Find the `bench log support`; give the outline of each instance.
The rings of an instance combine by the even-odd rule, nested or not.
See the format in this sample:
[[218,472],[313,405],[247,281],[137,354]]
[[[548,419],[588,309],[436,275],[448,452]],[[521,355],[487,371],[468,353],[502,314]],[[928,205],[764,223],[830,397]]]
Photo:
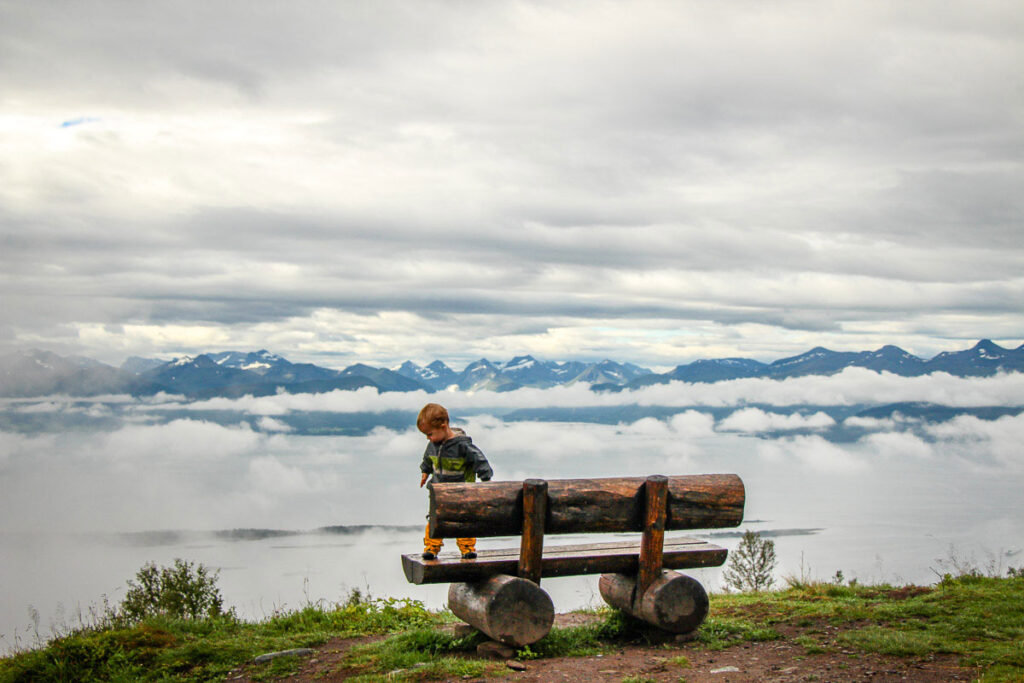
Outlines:
[[661,629],[674,633],[687,633],[697,628],[708,614],[709,604],[707,593],[699,582],[691,577],[671,570],[664,570],[645,592],[638,595],[637,577],[621,574],[605,574],[600,577],[599,589],[603,599],[609,604]]
[[535,583],[523,578],[500,574],[482,581],[470,583],[452,583],[449,589],[448,600],[449,609],[457,616],[495,640],[516,647],[522,647],[536,642],[548,634],[554,621],[554,607],[550,596]]

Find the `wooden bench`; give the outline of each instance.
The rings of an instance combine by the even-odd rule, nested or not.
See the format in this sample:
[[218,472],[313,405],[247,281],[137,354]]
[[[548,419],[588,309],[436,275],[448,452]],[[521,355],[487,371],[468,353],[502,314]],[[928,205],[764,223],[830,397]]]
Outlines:
[[[533,643],[548,633],[555,617],[552,601],[539,585],[542,578],[601,573],[599,589],[606,602],[667,631],[683,633],[695,630],[707,615],[708,596],[697,580],[671,570],[717,566],[725,562],[727,550],[694,538],[665,538],[664,531],[738,526],[742,522],[745,493],[740,477],[728,474],[566,480],[429,484],[429,533],[433,538],[521,536],[519,548],[480,551],[476,560],[444,555],[425,561],[418,553],[401,556],[406,579],[415,584],[452,583],[447,600],[452,613],[495,639],[517,647]],[[638,541],[543,547],[546,534],[642,532]]]

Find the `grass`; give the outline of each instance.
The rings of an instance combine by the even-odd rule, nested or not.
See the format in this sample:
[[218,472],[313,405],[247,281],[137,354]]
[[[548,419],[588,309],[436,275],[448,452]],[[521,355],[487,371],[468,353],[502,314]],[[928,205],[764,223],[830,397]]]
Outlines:
[[[428,611],[418,601],[365,598],[355,592],[346,603],[329,606],[312,605],[256,623],[242,621],[229,613],[214,618],[188,619],[152,616],[132,625],[121,625],[109,619],[64,635],[39,648],[24,651],[0,660],[0,683],[39,681],[200,681],[219,680],[259,654],[320,645],[333,637],[384,634],[443,623],[449,616]],[[299,665],[298,657],[284,657],[256,667],[254,671],[256,678],[284,675]]]
[[[475,657],[475,647],[484,639],[480,634],[460,635],[436,627],[453,620],[449,613],[428,611],[417,601],[368,598],[356,595],[340,605],[316,604],[255,623],[241,621],[232,614],[198,620],[150,617],[132,625],[102,623],[70,632],[38,648],[25,650],[0,660],[0,683],[27,681],[219,681],[243,667],[255,680],[276,680],[296,671],[305,659],[286,656],[261,665],[250,664],[254,656],[268,652],[320,645],[335,637],[382,635],[381,639],[347,651],[340,665],[358,681],[404,681],[485,676],[503,670],[504,665]],[[875,653],[914,658],[946,653],[964,665],[978,667],[983,682],[1024,680],[1024,577],[996,578],[968,575],[946,578],[934,586],[847,585],[801,582],[781,591],[711,596],[711,616],[701,627],[694,642],[679,647],[718,650],[752,642],[785,638],[803,648],[807,655],[826,653]],[[634,620],[612,609],[597,610],[598,619],[585,625],[553,630],[547,637],[516,654],[524,660],[603,654],[627,642],[642,642],[649,632]],[[671,662],[684,670],[689,660],[679,652]]]
[[793,639],[811,654],[837,650],[853,650],[905,657],[923,657],[936,654],[956,655],[963,665],[980,667],[984,672],[981,680],[1024,680],[1024,580],[1020,577],[1001,578],[967,575],[956,578],[948,576],[934,587],[874,585],[869,586],[802,583],[780,592],[713,596],[711,630],[701,629],[700,639],[715,648],[756,639],[766,630],[778,629],[784,625],[804,631]]
[[[352,648],[344,659],[343,666],[357,674],[354,681],[401,681],[480,676],[505,670],[504,664],[472,658],[476,646],[488,639],[477,631],[469,636],[460,636],[440,630],[423,628],[391,636],[383,640]],[[643,628],[639,622],[615,610],[603,609],[596,612],[601,618],[590,624],[565,628],[554,627],[543,640],[517,650],[516,657],[522,660],[587,656],[609,652],[614,644],[643,638]]]

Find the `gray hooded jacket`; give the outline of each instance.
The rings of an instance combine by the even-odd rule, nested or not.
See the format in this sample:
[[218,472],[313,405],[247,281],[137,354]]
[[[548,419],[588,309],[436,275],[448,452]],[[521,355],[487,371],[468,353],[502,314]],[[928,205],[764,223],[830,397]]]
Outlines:
[[483,452],[472,443],[472,439],[460,428],[452,428],[456,436],[439,444],[428,442],[420,467],[422,473],[432,474],[430,483],[473,482],[478,477],[483,481],[489,481],[493,475],[492,469]]

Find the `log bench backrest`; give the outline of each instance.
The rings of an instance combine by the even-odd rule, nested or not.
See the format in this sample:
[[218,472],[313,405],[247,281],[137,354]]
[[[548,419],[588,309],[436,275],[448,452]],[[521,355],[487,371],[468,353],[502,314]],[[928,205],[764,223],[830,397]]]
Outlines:
[[[646,477],[548,480],[543,526],[543,534],[554,534],[644,531],[647,506]],[[429,484],[429,519],[430,535],[435,538],[508,536],[522,534],[524,525],[524,482],[452,483]],[[667,476],[667,497],[664,516],[664,530],[674,530],[734,527],[742,524],[745,492],[741,479],[733,474]]]

